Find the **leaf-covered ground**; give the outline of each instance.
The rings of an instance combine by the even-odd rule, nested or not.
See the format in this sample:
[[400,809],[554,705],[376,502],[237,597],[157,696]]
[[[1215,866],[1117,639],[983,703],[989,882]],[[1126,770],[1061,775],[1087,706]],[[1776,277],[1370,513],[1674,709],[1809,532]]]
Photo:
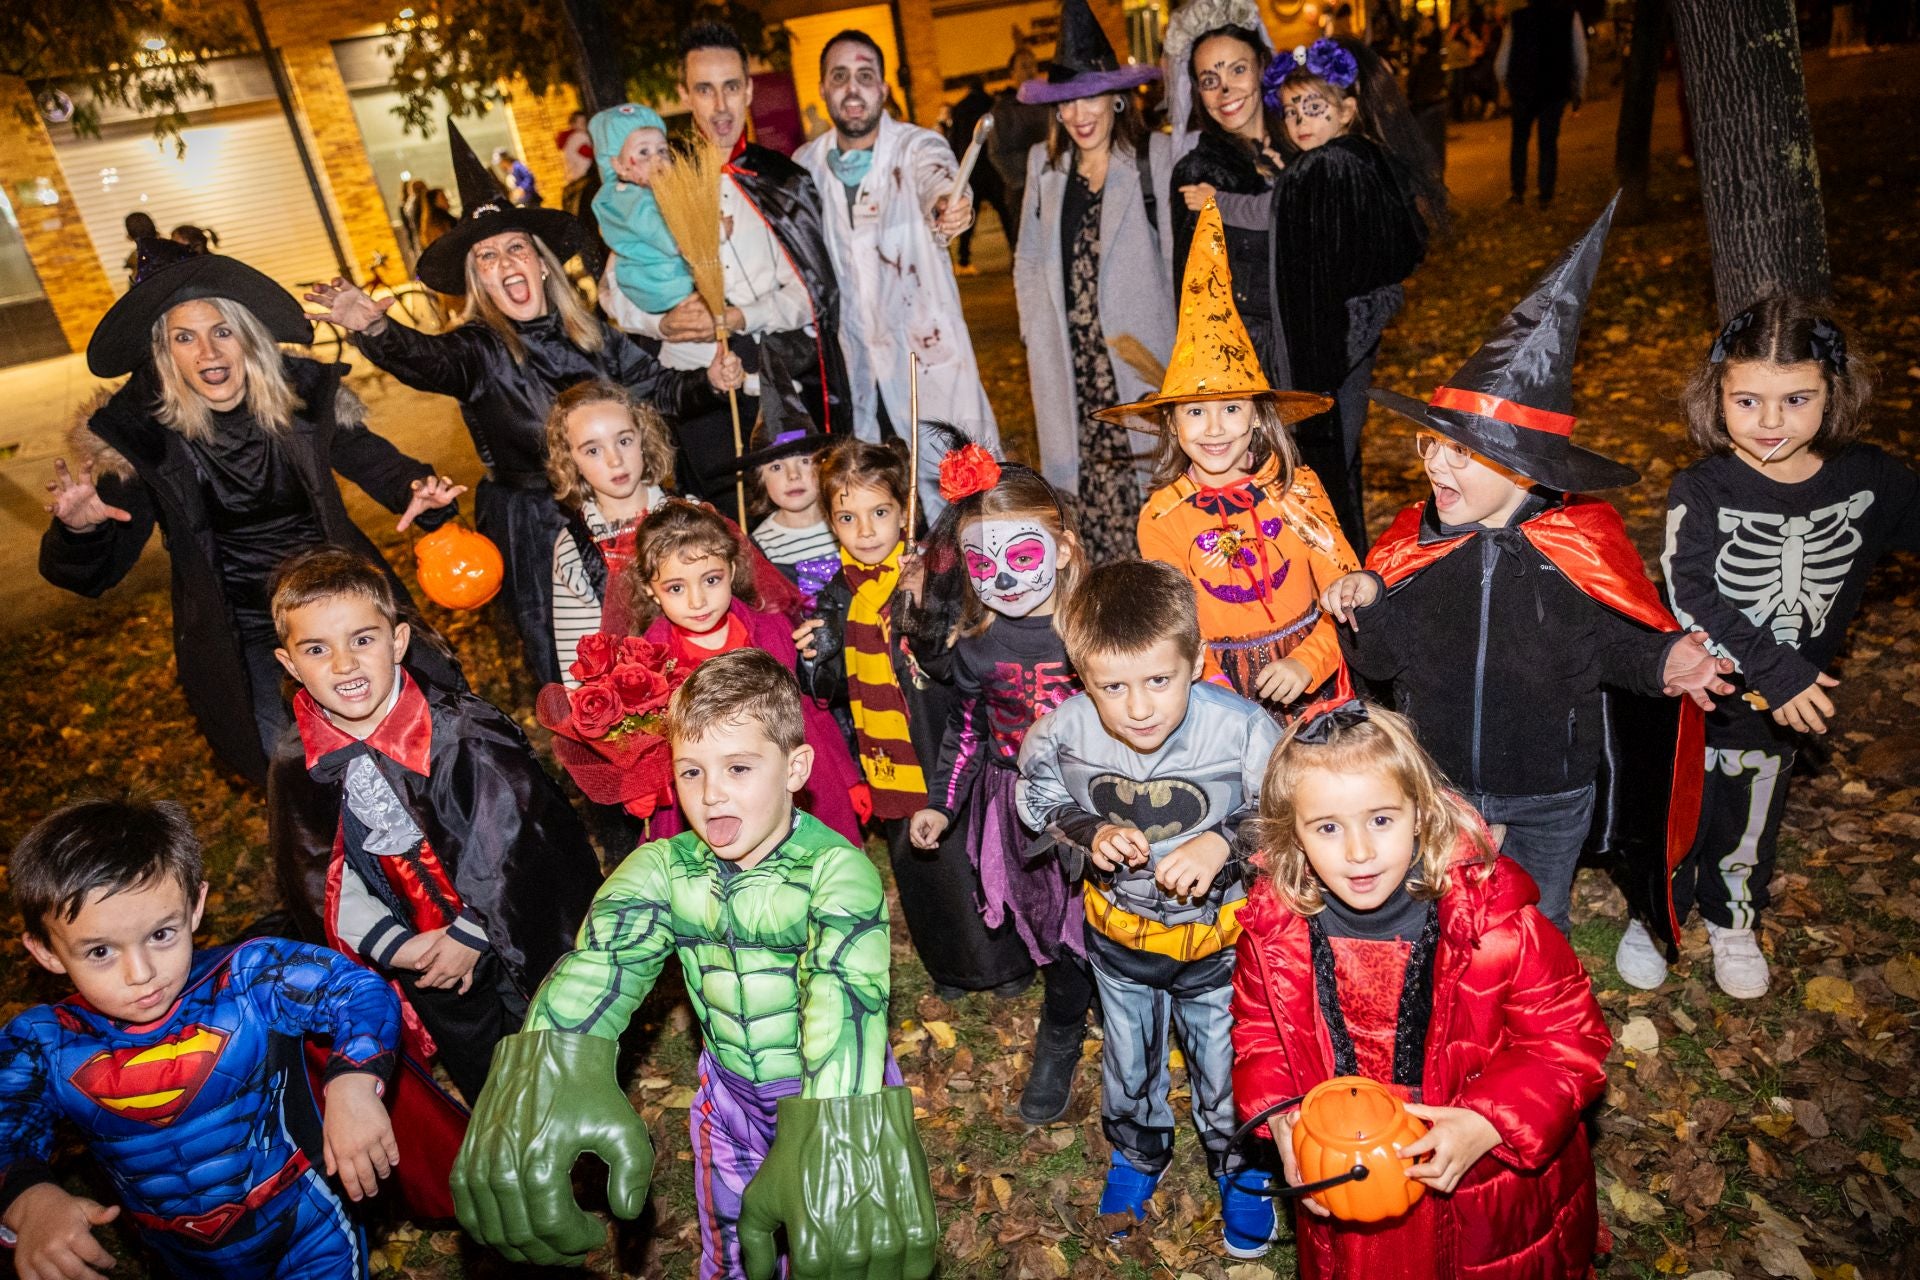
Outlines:
[[[1736,1004],[1717,993],[1698,933],[1666,988],[1632,993],[1610,968],[1625,910],[1603,867],[1582,872],[1574,929],[1617,1037],[1606,1100],[1595,1118],[1603,1211],[1615,1235],[1610,1276],[1898,1278],[1920,1274],[1920,1089],[1912,1025],[1920,1010],[1920,700],[1916,565],[1908,558],[1882,572],[1840,667],[1840,722],[1792,793],[1776,901],[1763,933],[1777,976],[1769,998]],[[1153,1228],[1118,1250],[1100,1243],[1094,1211],[1104,1161],[1090,1056],[1068,1122],[1032,1131],[1007,1116],[1024,1074],[1038,996],[939,1002],[897,930],[892,1042],[920,1102],[945,1235],[943,1275],[954,1277],[1147,1277],[1265,1280],[1293,1271],[1286,1245],[1258,1264],[1230,1264],[1219,1248],[1214,1199],[1190,1133],[1183,1133]],[[165,596],[127,595],[78,622],[0,641],[10,695],[0,709],[0,738],[13,749],[0,786],[0,835],[10,840],[47,809],[81,793],[126,787],[178,798],[189,806],[209,847],[213,890],[204,941],[228,935],[273,906],[261,797],[215,768],[175,687]],[[1681,377],[1713,333],[1709,268],[1693,172],[1657,160],[1653,221],[1614,232],[1586,328],[1578,382],[1584,443],[1637,465],[1648,480],[1616,496],[1651,563],[1667,477],[1690,456],[1673,406]],[[1912,402],[1920,384],[1920,270],[1911,194],[1920,175],[1920,108],[1911,97],[1884,96],[1817,109],[1838,295],[1857,347],[1880,352],[1883,383],[1873,437],[1908,458],[1920,455]],[[1548,215],[1471,208],[1408,289],[1408,307],[1385,343],[1378,381],[1420,394],[1448,375],[1530,280],[1606,199],[1606,175],[1566,173],[1560,205]],[[686,1117],[694,1052],[686,1009],[671,979],[642,1012],[626,1080],[660,1150],[651,1220],[594,1263],[600,1275],[690,1276],[696,1249]],[[970,281],[983,366],[1016,449],[1032,430],[1009,294]],[[501,1274],[444,1223],[379,1227],[379,1267],[419,1277]],[[524,713],[531,695],[484,619],[439,615],[482,693]],[[1377,410],[1370,439],[1374,526],[1417,492],[1407,427]],[[14,947],[0,964],[0,1017],[61,993]],[[70,1149],[64,1167],[77,1187],[92,1175]]]

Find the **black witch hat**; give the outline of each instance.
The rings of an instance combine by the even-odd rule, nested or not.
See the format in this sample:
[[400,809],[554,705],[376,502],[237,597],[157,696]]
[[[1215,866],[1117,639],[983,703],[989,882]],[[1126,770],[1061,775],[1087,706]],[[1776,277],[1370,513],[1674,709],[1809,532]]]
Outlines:
[[1426,402],[1379,387],[1369,393],[1374,401],[1541,485],[1564,492],[1580,492],[1626,486],[1640,478],[1633,469],[1573,444],[1572,368],[1583,316],[1618,199],[1618,194],[1583,236],[1562,254],[1473,356]]
[[759,417],[752,431],[748,451],[730,469],[750,473],[759,466],[799,454],[809,454],[825,448],[832,442],[832,437],[818,430],[805,401],[781,358],[770,344],[759,351]]
[[1105,94],[1126,92],[1159,78],[1161,69],[1153,64],[1122,66],[1106,34],[1085,0],[1063,0],[1055,50],[1046,70],[1045,79],[1034,78],[1020,84],[1017,100],[1029,104],[1055,103]]
[[304,345],[312,343],[312,327],[297,299],[268,276],[232,257],[216,254],[198,254],[171,240],[144,238],[137,242],[134,283],[127,293],[117,300],[98,324],[87,346],[88,369],[98,377],[118,377],[131,372],[151,356],[153,325],[175,306],[195,299],[225,299],[241,305],[254,315],[277,342]]
[[448,124],[451,153],[461,205],[461,215],[457,225],[427,247],[416,264],[416,274],[426,285],[440,293],[457,296],[466,294],[466,261],[469,250],[479,241],[511,231],[522,230],[540,239],[563,261],[579,252],[582,240],[580,223],[562,210],[515,206],[493,172],[476,155],[450,118]]

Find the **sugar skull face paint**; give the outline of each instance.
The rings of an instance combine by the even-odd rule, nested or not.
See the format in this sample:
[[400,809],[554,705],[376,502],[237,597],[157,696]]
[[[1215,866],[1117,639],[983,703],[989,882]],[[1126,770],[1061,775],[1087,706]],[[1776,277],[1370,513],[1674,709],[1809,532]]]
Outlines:
[[988,608],[1007,617],[1026,617],[1051,600],[1058,574],[1059,550],[1053,534],[1038,521],[1019,519],[982,519],[968,522],[961,531],[960,541],[972,588]]

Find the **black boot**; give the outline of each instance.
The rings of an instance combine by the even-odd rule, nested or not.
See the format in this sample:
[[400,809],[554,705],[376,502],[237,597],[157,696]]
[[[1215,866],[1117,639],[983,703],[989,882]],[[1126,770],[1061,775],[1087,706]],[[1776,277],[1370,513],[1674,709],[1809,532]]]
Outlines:
[[1064,1117],[1070,1105],[1075,1072],[1081,1057],[1086,1033],[1083,1023],[1057,1024],[1043,1021],[1039,1025],[1030,1073],[1017,1108],[1020,1118],[1030,1124],[1038,1125],[1056,1122]]

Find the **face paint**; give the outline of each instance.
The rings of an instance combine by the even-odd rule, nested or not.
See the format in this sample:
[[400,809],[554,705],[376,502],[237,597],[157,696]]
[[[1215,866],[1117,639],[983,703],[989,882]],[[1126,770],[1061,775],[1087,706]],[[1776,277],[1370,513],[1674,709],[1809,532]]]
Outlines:
[[1026,617],[1051,599],[1058,574],[1058,549],[1054,536],[1040,522],[1023,519],[986,519],[970,521],[961,532],[961,547],[973,589],[988,608],[1007,617]]

